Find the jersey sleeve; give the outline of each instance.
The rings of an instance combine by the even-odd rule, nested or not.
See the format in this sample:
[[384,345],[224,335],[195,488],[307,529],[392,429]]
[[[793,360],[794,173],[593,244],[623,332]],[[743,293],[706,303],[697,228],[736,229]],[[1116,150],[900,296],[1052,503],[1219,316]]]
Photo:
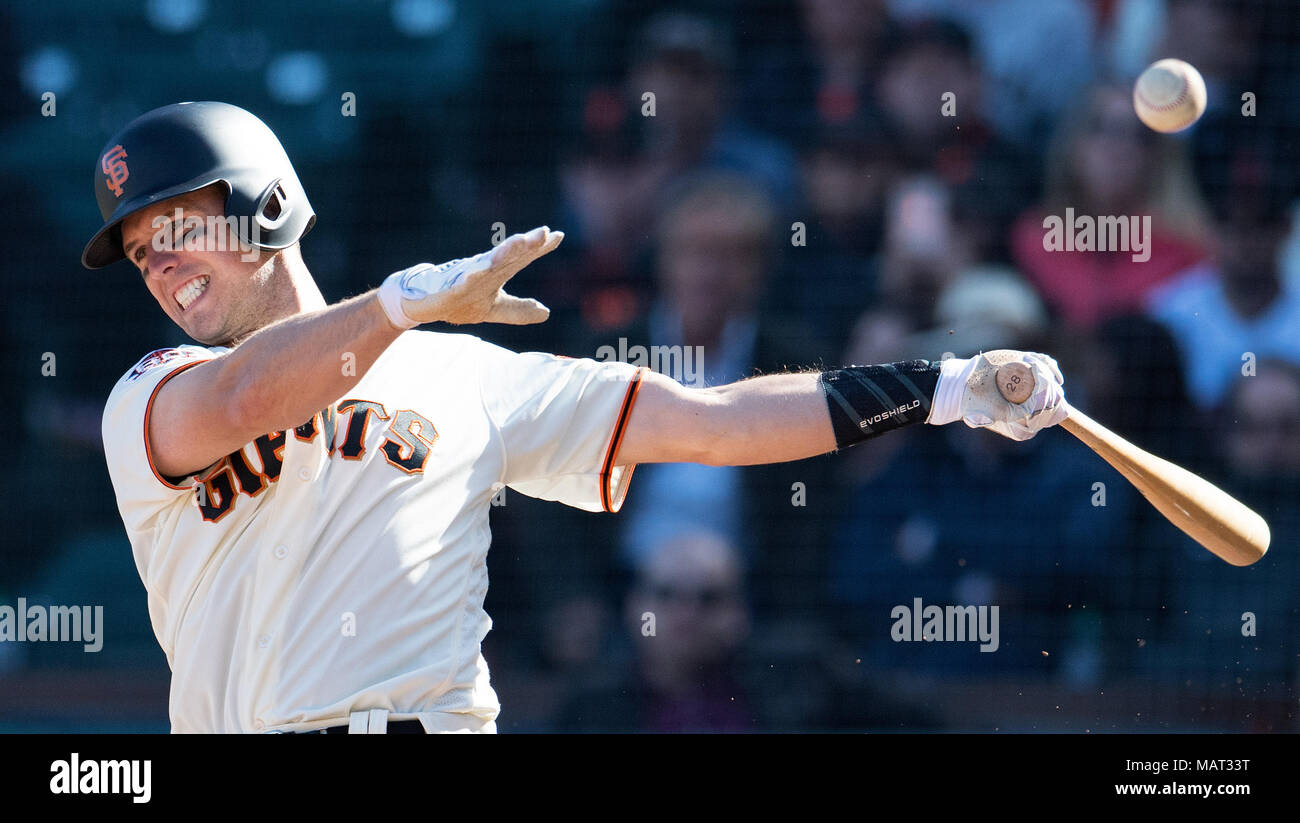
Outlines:
[[635,466],[617,466],[618,451],[640,387],[642,370],[626,363],[567,358],[543,353],[517,353],[481,342],[479,373],[481,398],[486,411],[498,433],[505,452],[502,482],[518,492],[537,498],[557,501],[583,510],[617,512],[621,507]]
[[107,465],[121,514],[129,529],[138,527],[148,514],[192,488],[192,478],[168,477],[158,471],[150,454],[148,433],[149,415],[155,397],[168,380],[193,366],[214,358],[223,350],[188,345],[154,351],[144,357],[117,382],[108,399],[102,421],[102,436]]

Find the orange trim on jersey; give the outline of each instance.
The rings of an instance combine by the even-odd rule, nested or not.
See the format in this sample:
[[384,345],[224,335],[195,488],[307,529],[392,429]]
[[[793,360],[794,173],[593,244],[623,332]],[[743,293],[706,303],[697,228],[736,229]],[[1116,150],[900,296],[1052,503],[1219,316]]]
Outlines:
[[218,475],[225,475],[232,491],[231,497],[228,503],[224,499],[220,502],[225,506],[224,510],[214,518],[210,518],[200,510],[202,518],[205,522],[216,523],[228,515],[235,508],[239,495],[237,478],[230,464],[230,459],[228,455],[217,463],[211,471],[201,478],[197,478],[199,482],[207,491],[210,500],[212,491],[220,491],[209,485]]
[[[292,428],[295,438],[301,442],[309,443],[314,441],[316,437],[320,432],[322,427],[316,424],[317,419],[319,412],[298,427]],[[312,424],[312,433],[310,437],[304,437],[299,434],[297,430],[302,426]]]
[[[184,364],[176,368],[160,380],[153,390],[146,407],[143,424],[144,444],[146,459],[149,466],[156,479],[168,488],[180,491],[188,490],[191,486],[178,486],[167,480],[155,466],[152,456],[149,437],[149,425],[152,407],[158,393],[165,384],[174,377],[188,369],[208,361],[208,359]],[[185,475],[186,479],[193,475]]]
[[[385,460],[394,467],[410,475],[422,473],[436,443],[440,437],[435,426],[428,419],[411,409],[398,409],[393,413],[389,431],[391,435],[380,444],[380,450],[383,454]],[[403,412],[408,412],[416,417],[411,422],[421,424],[419,434],[412,432],[408,429],[405,433],[418,440],[426,446],[427,450],[424,459],[416,469],[407,469],[390,458],[385,448],[389,442],[393,442],[411,449],[411,456],[416,450],[416,446],[406,441],[401,432],[394,427]],[[428,424],[433,433],[432,439],[428,439],[424,431],[424,422]]]
[[[341,455],[344,460],[359,461],[363,459],[366,453],[366,437],[368,433],[369,416],[373,413],[380,422],[391,418],[382,402],[368,401],[361,398],[349,398],[340,402],[337,407],[337,411],[340,415],[346,408],[349,416],[347,430],[351,427],[358,403],[368,404],[363,409],[363,416],[360,423],[359,451],[356,456]],[[344,446],[348,440],[348,430],[344,431]],[[336,421],[336,440],[338,432],[338,425]],[[378,406],[378,412],[370,406]]]
[[[637,371],[628,386],[617,421],[610,439],[600,476],[600,489],[602,509],[610,514],[614,512],[610,486],[610,478],[617,456],[641,383],[644,367],[640,367]],[[630,481],[630,476],[635,467],[630,465],[627,469],[629,476],[625,482]]]
[[[269,488],[272,481],[266,474],[254,468],[244,453],[244,446],[224,458],[230,463],[233,472],[236,457],[241,460],[251,475],[260,479],[260,484],[255,491],[250,492],[244,488],[242,479],[237,470],[234,472],[237,481],[238,493],[242,493],[251,498],[255,498]],[[261,462],[259,453],[259,463]]]

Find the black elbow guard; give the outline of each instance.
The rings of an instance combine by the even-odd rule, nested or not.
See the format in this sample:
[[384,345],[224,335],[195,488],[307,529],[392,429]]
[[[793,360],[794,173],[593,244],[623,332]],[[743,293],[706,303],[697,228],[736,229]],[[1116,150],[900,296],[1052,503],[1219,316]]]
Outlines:
[[838,448],[845,448],[866,439],[906,425],[923,422],[928,418],[940,371],[940,363],[923,360],[913,360],[880,365],[847,367],[822,373],[820,377],[835,435]]

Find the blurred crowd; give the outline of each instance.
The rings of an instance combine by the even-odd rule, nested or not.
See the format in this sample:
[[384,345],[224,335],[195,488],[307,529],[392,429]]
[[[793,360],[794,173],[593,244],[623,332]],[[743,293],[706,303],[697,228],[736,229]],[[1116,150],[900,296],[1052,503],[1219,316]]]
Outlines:
[[[1273,529],[1273,551],[1250,569],[1232,568],[1186,539],[1090,450],[1059,429],[1019,444],[961,426],[907,428],[838,455],[765,467],[639,466],[620,515],[589,515],[508,492],[494,512],[487,656],[503,706],[503,731],[971,729],[958,689],[988,683],[1004,729],[1070,726],[1020,710],[1007,695],[1039,684],[1089,696],[1127,687],[1164,706],[1173,728],[1294,729],[1300,656],[1300,230],[1296,223],[1300,8],[1268,0],[700,0],[686,9],[636,2],[505,3],[491,15],[467,3],[334,1],[264,16],[249,3],[214,4],[188,29],[150,4],[122,19],[87,5],[88,20],[31,44],[47,11],[0,12],[6,266],[3,369],[16,393],[2,484],[8,534],[0,550],[0,603],[22,596],[107,605],[107,645],[95,661],[57,649],[0,647],[0,685],[28,669],[106,667],[166,679],[100,453],[99,412],[113,382],[145,351],[183,341],[127,269],[85,272],[76,260],[97,222],[89,179],[98,145],[135,113],[179,99],[223,99],[259,113],[282,137],[320,217],[303,255],[331,301],[359,293],[400,267],[479,252],[496,232],[546,224],[567,232],[561,250],[516,278],[514,292],[540,298],[554,313],[541,327],[472,330],[510,348],[592,357],[603,346],[699,352],[699,382],[712,385],[784,369],[968,355],[994,348],[1032,348],[1058,357],[1070,402],[1141,446],[1207,476],[1262,513]],[[1199,67],[1209,90],[1209,110],[1190,132],[1159,136],[1136,120],[1130,88],[1144,65],[1173,56]],[[1000,648],[893,641],[891,609],[914,602],[999,606]],[[1048,251],[1043,219],[1074,215],[1150,217],[1149,260],[1124,251]],[[53,53],[72,67],[56,118],[41,119],[38,77],[48,77]],[[1121,701],[1093,720],[1118,729],[1141,726]],[[85,47],[104,32],[123,44],[107,58]],[[342,92],[355,93],[357,117],[338,116]],[[58,375],[42,374],[43,355],[53,352]]]

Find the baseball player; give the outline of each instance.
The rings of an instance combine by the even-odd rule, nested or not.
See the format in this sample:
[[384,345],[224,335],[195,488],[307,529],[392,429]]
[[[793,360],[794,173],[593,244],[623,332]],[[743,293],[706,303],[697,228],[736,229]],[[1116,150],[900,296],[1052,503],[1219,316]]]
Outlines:
[[413,330],[422,323],[538,323],[549,316],[545,306],[502,290],[513,274],[559,245],[563,234],[544,227],[511,237],[489,252],[437,266],[423,264],[392,274],[375,290],[328,306],[299,255],[299,240],[314,226],[315,214],[282,146],[267,126],[245,110],[215,101],[166,105],[134,120],[108,142],[95,165],[95,190],[104,224],[83,251],[83,265],[96,269],[126,258],[170,320],[198,344],[151,351],[121,377],[107,401],[102,424],[105,453],[119,508],[147,594],[152,625],[172,671],[170,718],[173,732],[492,732],[499,708],[479,646],[492,624],[484,610],[490,500],[502,487],[592,511],[618,512],[637,463],[670,462],[744,465],[801,459],[848,446],[906,424],[964,421],[1022,441],[1066,416],[1060,372],[1046,355],[1016,353],[1033,370],[1037,389],[1027,402],[1014,406],[973,378],[989,368],[986,356],[765,376],[711,389],[688,389],[663,376],[627,364],[508,351],[472,336]]

